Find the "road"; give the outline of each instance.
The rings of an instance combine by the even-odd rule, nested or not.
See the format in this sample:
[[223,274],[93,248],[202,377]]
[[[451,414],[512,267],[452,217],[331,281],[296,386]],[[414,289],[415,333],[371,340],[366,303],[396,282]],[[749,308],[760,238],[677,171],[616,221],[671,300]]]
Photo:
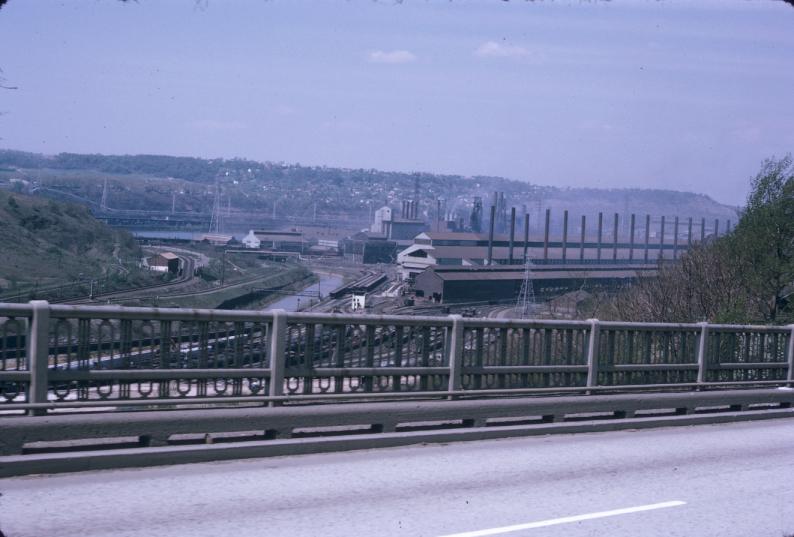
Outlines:
[[524,536],[660,536],[781,537],[794,534],[794,420],[775,420],[722,425],[501,440],[153,468],[0,479],[0,527],[8,537],[57,535],[63,537],[167,535],[172,536],[345,536],[356,535],[473,537],[491,535]]

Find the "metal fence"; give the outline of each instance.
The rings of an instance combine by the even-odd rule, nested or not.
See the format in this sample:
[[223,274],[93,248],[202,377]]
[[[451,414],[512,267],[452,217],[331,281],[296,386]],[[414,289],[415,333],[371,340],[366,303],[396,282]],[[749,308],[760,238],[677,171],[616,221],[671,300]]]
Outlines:
[[715,384],[784,384],[794,382],[794,326],[751,326],[539,320],[472,319],[454,315],[442,317],[355,315],[246,311],[139,308],[51,305],[40,300],[25,304],[0,304],[0,409],[35,404],[53,405],[80,402],[179,401],[238,401],[285,397],[395,394],[467,394],[530,391],[595,390],[624,387],[693,388]]

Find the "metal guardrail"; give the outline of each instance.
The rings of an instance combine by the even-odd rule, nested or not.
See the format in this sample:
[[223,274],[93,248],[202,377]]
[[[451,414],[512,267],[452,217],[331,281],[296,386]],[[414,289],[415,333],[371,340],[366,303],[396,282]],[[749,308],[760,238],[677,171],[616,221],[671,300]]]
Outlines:
[[436,317],[289,313],[282,311],[242,311],[49,305],[41,300],[25,304],[0,304],[0,409],[27,409],[37,413],[49,408],[82,406],[187,403],[302,400],[418,397],[592,391],[623,388],[684,389],[713,386],[794,384],[794,326],[763,326],[582,321],[478,319],[458,316]]

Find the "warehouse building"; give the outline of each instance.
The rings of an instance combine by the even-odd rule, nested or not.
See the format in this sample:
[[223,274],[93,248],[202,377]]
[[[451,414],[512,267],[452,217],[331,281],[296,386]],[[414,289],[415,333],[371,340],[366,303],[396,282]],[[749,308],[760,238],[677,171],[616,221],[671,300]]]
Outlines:
[[[519,294],[526,274],[523,268],[506,266],[496,267],[437,267],[426,270],[415,278],[414,289],[416,296],[440,303],[475,302],[502,302],[515,300]],[[656,267],[652,266],[626,268],[617,270],[607,267],[542,266],[532,268],[530,276],[535,296],[541,298],[553,296],[574,290],[615,288],[644,276],[656,275]]]
[[149,270],[157,272],[169,272],[175,274],[179,272],[180,259],[177,255],[171,252],[163,252],[154,255],[147,258],[146,262]]

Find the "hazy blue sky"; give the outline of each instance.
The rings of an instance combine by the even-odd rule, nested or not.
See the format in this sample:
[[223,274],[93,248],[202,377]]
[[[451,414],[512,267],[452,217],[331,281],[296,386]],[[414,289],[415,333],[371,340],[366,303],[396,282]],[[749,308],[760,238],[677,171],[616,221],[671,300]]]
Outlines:
[[579,1],[481,2],[436,0],[307,2],[272,0],[147,0],[127,3],[110,0],[11,0],[0,11],[0,67],[11,90],[0,90],[0,147],[46,152],[148,153],[247,158],[318,165],[502,176],[544,184],[579,186],[669,188],[704,192],[725,203],[740,204],[746,197],[748,182],[766,157],[794,152],[794,8],[782,2],[764,0],[583,2]]

